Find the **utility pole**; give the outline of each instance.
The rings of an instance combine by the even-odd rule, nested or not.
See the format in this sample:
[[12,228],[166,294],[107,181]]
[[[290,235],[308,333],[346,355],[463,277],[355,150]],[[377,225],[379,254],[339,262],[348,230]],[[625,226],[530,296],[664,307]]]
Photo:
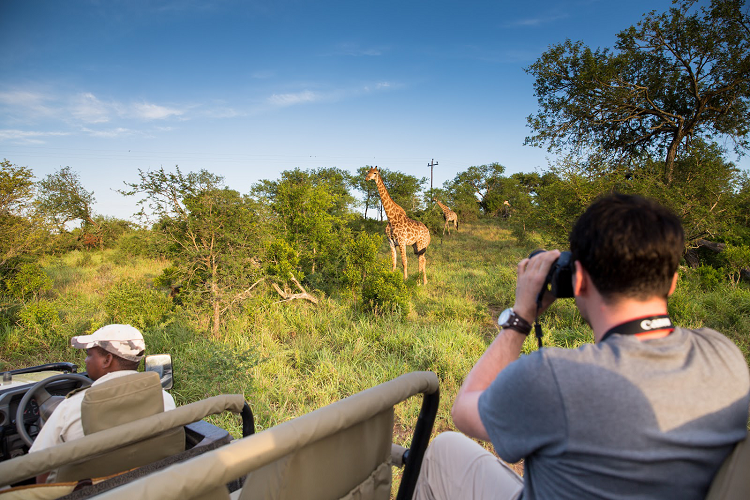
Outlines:
[[438,165],[438,162],[435,162],[433,158],[431,161],[432,162],[427,165],[431,168],[431,179],[430,177],[431,183],[431,192],[433,188],[433,167]]

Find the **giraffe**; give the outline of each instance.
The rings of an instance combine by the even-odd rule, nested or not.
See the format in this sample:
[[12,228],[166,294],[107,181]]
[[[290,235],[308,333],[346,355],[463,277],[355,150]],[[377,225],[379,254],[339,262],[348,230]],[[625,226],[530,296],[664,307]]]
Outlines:
[[511,216],[511,212],[512,208],[508,200],[503,201],[502,213],[502,217],[504,218],[508,218]]
[[436,198],[432,198],[439,206],[442,209],[445,222],[443,233],[443,237],[447,228],[450,237],[450,231],[449,224],[451,221],[454,223],[454,227],[458,232],[458,223],[457,214],[448,207],[442,203]]
[[407,279],[407,269],[406,246],[413,245],[414,253],[418,256],[419,270],[423,278],[423,284],[427,285],[425,251],[430,242],[430,231],[423,223],[408,218],[404,209],[394,202],[388,193],[377,168],[372,166],[366,175],[365,181],[375,180],[388,221],[385,232],[388,239],[391,251],[393,270],[396,271],[396,246],[399,247],[403,267],[404,279]]

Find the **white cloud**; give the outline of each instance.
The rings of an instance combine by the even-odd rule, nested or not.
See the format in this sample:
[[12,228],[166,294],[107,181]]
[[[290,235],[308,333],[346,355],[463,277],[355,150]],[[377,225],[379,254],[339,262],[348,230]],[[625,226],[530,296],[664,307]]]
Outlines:
[[552,15],[541,17],[522,19],[508,23],[506,26],[539,26],[555,22],[569,17],[569,14],[561,14],[557,15]]
[[55,114],[54,106],[48,105],[49,102],[54,100],[52,96],[42,93],[24,90],[13,90],[9,91],[0,92],[0,104],[12,109],[20,111],[27,116],[47,116]]
[[168,118],[173,116],[178,117],[184,115],[183,111],[176,109],[149,103],[140,103],[132,105],[132,112],[136,118],[147,120],[159,120]]
[[101,123],[110,121],[109,115],[113,107],[102,102],[91,93],[82,93],[74,98],[72,104],[71,114],[81,121],[88,123]]
[[20,144],[43,144],[47,142],[43,139],[47,137],[64,136],[69,135],[68,133],[64,132],[27,131],[14,129],[0,129],[0,141],[5,141],[14,142]]
[[296,93],[278,94],[273,94],[268,100],[269,103],[274,105],[283,107],[313,102],[321,100],[320,94],[308,90]]
[[135,132],[129,129],[121,127],[116,128],[107,130],[94,130],[86,128],[82,128],[82,131],[86,133],[92,137],[113,138],[133,135]]

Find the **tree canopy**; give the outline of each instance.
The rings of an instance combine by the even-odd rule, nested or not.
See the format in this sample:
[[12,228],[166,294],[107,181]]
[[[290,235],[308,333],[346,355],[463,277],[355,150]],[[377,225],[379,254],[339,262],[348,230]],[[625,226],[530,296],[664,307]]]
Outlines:
[[581,42],[568,40],[552,47],[525,71],[535,77],[534,89],[541,110],[527,119],[533,134],[525,139],[526,144],[540,146],[547,144],[550,150],[570,149],[578,153],[593,148],[616,157],[636,158],[644,153],[664,157],[664,179],[668,185],[672,183],[678,151],[694,136],[710,140],[722,135],[734,139],[736,152],[741,154],[748,146],[750,87],[750,17],[744,0],[712,0],[709,6],[696,7],[696,0],[675,0],[676,6],[665,13],[650,12],[638,25],[618,33],[614,52],[608,48],[592,50]]

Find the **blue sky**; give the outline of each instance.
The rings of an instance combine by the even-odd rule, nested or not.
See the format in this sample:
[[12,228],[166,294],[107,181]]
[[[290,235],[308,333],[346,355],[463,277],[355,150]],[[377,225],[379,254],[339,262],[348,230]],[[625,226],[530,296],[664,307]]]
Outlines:
[[472,165],[500,162],[509,173],[547,168],[547,151],[523,145],[527,116],[537,111],[531,77],[523,71],[551,45],[571,38],[595,47],[613,46],[617,32],[636,23],[650,10],[665,11],[671,0],[528,0],[521,2],[481,1],[365,1],[103,0],[99,1],[1,0],[0,5],[0,157],[33,170],[38,180],[66,165],[80,174],[84,186],[95,194],[97,214],[129,218],[137,200],[117,194],[124,181],[136,182],[138,170],[180,167],[184,172],[205,169],[225,177],[226,185],[245,194],[260,179],[277,179],[283,170],[336,167],[351,171],[368,164],[429,178],[431,159],[436,160],[433,183],[438,187]]

